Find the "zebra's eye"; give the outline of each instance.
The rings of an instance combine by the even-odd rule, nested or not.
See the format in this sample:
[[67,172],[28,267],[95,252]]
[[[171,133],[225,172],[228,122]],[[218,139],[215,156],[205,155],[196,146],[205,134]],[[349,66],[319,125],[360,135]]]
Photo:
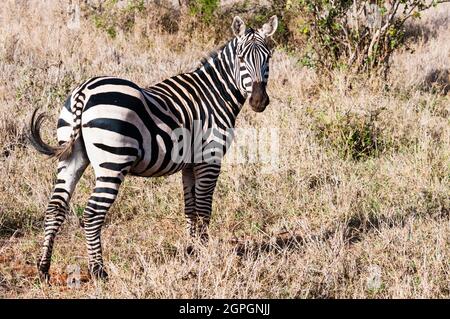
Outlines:
[[242,64],[244,61],[244,57],[240,55],[238,55],[239,60]]

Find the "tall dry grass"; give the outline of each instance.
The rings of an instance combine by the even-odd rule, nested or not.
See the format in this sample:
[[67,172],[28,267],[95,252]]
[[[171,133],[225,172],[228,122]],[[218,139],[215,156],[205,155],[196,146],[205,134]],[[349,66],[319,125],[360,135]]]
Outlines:
[[[198,257],[186,257],[184,251],[188,239],[185,233],[181,179],[179,175],[152,179],[128,177],[110,213],[102,235],[106,264],[112,277],[105,284],[84,280],[87,269],[84,235],[77,222],[94,184],[93,170],[88,169],[78,186],[71,203],[71,212],[57,239],[52,266],[53,286],[47,287],[39,285],[35,269],[40,250],[44,212],[55,175],[55,162],[46,159],[25,145],[23,130],[32,110],[37,106],[49,111],[50,119],[43,136],[54,143],[57,115],[69,90],[88,76],[107,74],[125,77],[145,86],[193,67],[202,56],[217,45],[204,34],[168,33],[152,28],[152,15],[138,18],[129,34],[118,32],[114,39],[82,15],[80,29],[67,29],[67,1],[10,1],[0,6],[0,244],[0,297],[50,297],[201,298],[205,297],[244,298],[349,298],[448,298],[450,294],[450,121],[450,102],[445,90],[445,71],[450,68],[450,6],[443,5],[427,13],[422,20],[411,26],[411,47],[416,51],[396,53],[388,89],[374,87],[363,81],[355,81],[349,89],[348,75],[336,74],[333,85],[325,87],[312,71],[300,66],[297,58],[281,48],[275,51],[268,90],[272,103],[264,113],[256,114],[245,106],[236,127],[279,128],[280,152],[278,171],[269,171],[262,163],[242,164],[226,163],[215,193],[210,245],[198,248]],[[66,286],[67,266],[80,265],[83,279],[80,288]],[[441,77],[429,76],[434,72],[443,72]]]

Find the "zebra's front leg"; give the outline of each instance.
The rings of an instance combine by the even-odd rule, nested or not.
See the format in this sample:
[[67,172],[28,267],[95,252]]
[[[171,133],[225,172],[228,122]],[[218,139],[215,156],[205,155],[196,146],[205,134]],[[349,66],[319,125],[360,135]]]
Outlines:
[[[190,236],[195,237],[197,232],[197,216],[195,212],[195,177],[193,167],[193,165],[189,165],[182,169],[182,176],[184,196],[184,209],[187,222],[187,230]],[[193,248],[188,248],[189,252]]]
[[196,231],[195,236],[205,245],[208,241],[209,236],[208,233],[208,228],[211,216],[213,195],[220,172],[220,165],[218,164],[201,163],[194,166],[195,184],[195,204],[196,226]]

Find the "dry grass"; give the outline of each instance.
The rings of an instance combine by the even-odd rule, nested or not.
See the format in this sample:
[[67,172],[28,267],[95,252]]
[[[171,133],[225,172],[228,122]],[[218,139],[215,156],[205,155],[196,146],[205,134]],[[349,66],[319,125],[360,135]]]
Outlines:
[[[164,298],[170,297],[281,298],[450,298],[450,105],[449,96],[430,81],[429,72],[450,69],[450,7],[445,5],[430,12],[415,27],[414,53],[400,52],[395,56],[389,91],[374,88],[368,83],[360,83],[349,90],[346,77],[337,73],[333,86],[324,88],[312,72],[299,66],[296,58],[280,49],[274,55],[269,88],[272,104],[263,114],[255,114],[246,106],[238,121],[237,127],[278,127],[280,142],[279,171],[267,172],[262,164],[226,164],[215,194],[210,246],[199,249],[198,257],[186,257],[183,252],[188,240],[185,234],[181,180],[179,175],[156,179],[128,178],[109,216],[103,235],[105,258],[111,277],[107,284],[85,280],[87,259],[83,233],[77,222],[95,181],[89,169],[80,182],[71,204],[72,211],[57,239],[52,267],[54,285],[48,287],[40,286],[34,268],[40,252],[44,211],[55,174],[55,164],[23,145],[22,129],[37,104],[48,110],[53,121],[46,126],[45,139],[55,142],[56,118],[66,94],[81,80],[93,75],[110,74],[125,77],[145,86],[192,67],[201,56],[216,45],[201,35],[190,38],[180,32],[169,34],[153,31],[147,26],[152,17],[137,20],[128,37],[119,32],[114,40],[82,18],[80,30],[67,30],[66,2],[37,1],[6,1],[0,8],[0,233],[0,297],[36,297],[69,298],[85,297]],[[80,288],[69,289],[65,284],[67,266],[80,265],[83,278]]]

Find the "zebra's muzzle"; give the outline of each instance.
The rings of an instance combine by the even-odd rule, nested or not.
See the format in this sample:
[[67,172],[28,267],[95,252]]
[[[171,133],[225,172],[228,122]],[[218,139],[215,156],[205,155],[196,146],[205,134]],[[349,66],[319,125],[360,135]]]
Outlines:
[[255,112],[261,112],[265,110],[270,101],[268,94],[267,96],[266,88],[266,84],[263,82],[253,82],[252,88],[252,92],[249,101],[249,103],[252,108]]

